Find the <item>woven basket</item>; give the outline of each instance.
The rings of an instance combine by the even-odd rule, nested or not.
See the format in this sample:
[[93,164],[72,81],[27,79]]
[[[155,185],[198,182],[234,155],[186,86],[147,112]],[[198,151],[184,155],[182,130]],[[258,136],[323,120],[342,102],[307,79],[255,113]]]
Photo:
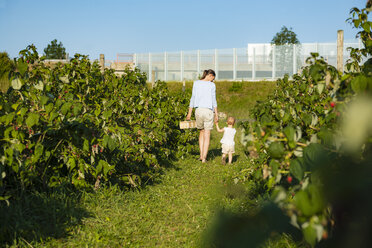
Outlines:
[[180,129],[185,129],[196,128],[196,122],[195,120],[192,120],[188,121],[181,121],[180,124]]

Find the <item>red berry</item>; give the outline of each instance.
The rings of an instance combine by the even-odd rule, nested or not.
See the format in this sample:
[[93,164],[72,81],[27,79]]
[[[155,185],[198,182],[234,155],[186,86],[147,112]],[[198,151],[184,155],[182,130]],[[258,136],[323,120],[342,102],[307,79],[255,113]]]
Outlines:
[[287,182],[291,184],[292,180],[292,177],[290,176],[287,177]]
[[68,91],[65,91],[65,93],[68,93]]
[[330,105],[333,109],[334,108],[336,104],[334,103],[336,102],[331,102]]
[[103,148],[101,148],[100,150],[101,154],[103,152]]
[[61,96],[58,96],[59,99],[61,99]]

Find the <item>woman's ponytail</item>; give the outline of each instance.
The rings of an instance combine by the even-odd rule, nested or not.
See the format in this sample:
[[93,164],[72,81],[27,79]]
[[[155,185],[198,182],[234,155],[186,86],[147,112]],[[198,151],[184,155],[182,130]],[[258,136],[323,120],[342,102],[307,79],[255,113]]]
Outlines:
[[201,80],[205,79],[206,76],[210,74],[213,74],[211,75],[216,76],[215,72],[213,71],[215,70],[209,69],[208,70],[204,70],[203,74],[200,79]]
[[202,75],[200,79],[203,80],[208,74],[207,75],[208,71],[209,70],[204,70]]

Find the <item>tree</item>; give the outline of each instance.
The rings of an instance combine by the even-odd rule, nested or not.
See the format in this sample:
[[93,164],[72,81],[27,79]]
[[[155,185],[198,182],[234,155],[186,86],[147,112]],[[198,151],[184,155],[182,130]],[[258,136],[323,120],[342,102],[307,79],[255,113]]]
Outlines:
[[9,72],[14,69],[14,65],[13,61],[9,58],[9,55],[5,52],[0,52],[0,78],[7,77]]
[[372,0],[368,0],[366,4],[366,8],[368,9],[372,7]]
[[55,38],[44,50],[44,52],[47,60],[48,59],[64,59],[66,56],[65,48],[64,48],[62,43],[60,41],[58,45],[57,42],[57,40]]
[[5,52],[0,52],[0,90],[4,92],[7,90],[9,83],[8,77],[10,71],[14,70],[15,67],[13,62],[9,57],[9,55]]
[[[299,54],[300,54],[300,43],[295,32],[290,27],[289,29],[285,26],[283,26],[280,31],[281,32],[276,33],[271,42],[272,45],[275,45],[275,58],[276,76],[281,78],[285,74],[296,73],[299,66],[301,62]],[[294,59],[294,51],[296,55]]]
[[277,33],[276,34],[273,38],[271,42],[271,44],[279,45],[292,44],[298,44],[300,43],[295,32],[292,31],[292,28],[289,28],[289,29],[285,26],[284,25],[281,29],[281,31]]

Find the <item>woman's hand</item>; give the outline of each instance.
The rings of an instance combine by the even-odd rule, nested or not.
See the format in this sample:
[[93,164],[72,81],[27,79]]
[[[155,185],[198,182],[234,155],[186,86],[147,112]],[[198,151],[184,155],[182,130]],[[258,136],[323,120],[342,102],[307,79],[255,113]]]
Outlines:
[[214,122],[217,123],[218,123],[218,114],[215,114],[214,117]]
[[188,113],[186,119],[188,122],[191,118],[191,114],[192,115],[193,108],[189,108]]

